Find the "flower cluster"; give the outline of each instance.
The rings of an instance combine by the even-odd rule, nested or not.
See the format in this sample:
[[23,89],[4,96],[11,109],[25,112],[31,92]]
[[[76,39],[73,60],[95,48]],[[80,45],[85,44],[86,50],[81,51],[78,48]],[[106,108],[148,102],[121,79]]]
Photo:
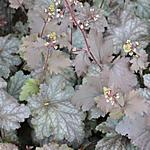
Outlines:
[[106,102],[110,103],[109,102],[113,105],[115,104],[116,99],[120,98],[119,93],[113,93],[112,89],[111,88],[103,87],[103,91],[106,101]]
[[125,53],[129,53],[130,56],[134,56],[132,55],[136,54],[137,48],[139,46],[139,42],[132,42],[131,40],[127,40],[125,44],[123,45],[123,49]]

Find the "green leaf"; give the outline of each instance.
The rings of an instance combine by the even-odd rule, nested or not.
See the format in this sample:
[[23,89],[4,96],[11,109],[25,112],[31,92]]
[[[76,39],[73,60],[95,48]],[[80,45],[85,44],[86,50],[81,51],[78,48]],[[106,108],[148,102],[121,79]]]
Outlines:
[[132,145],[127,138],[123,137],[119,135],[115,135],[117,136],[109,136],[105,137],[97,143],[95,150],[136,150],[135,146]]
[[111,10],[110,6],[109,8],[110,0],[94,0],[94,5],[99,8],[101,7],[104,11],[104,13],[107,17],[108,16]]
[[18,145],[19,141],[17,134],[17,131],[15,130],[8,131],[3,129],[1,131],[1,135],[0,142],[6,142],[13,143],[17,143]]
[[105,150],[103,149],[108,150],[136,150],[136,149],[130,142],[126,137],[122,136],[115,131],[115,129],[119,121],[117,120],[111,119],[113,118],[108,117],[106,121],[104,122],[103,122],[96,127],[96,130],[103,132],[101,133],[106,133],[105,137],[97,143],[95,150]]
[[14,30],[17,35],[18,37],[19,35],[19,38],[23,37],[25,35],[29,34],[28,25],[28,23],[26,23],[24,24],[23,22],[19,21],[15,24],[14,29]]
[[46,137],[52,136],[55,140],[61,140],[65,139],[71,142],[75,140],[81,141],[82,140],[84,135],[82,119],[85,119],[82,117],[84,117],[82,113],[81,113],[71,104],[70,100],[74,93],[74,91],[73,87],[69,85],[65,79],[62,76],[58,75],[54,76],[50,79],[48,84],[41,84],[40,87],[40,92],[36,95],[29,97],[28,102],[28,106],[30,107],[32,114],[33,117],[31,121],[32,125],[35,130],[36,136],[39,139],[43,139]]
[[118,121],[110,118],[111,117],[107,118],[108,119],[104,122],[103,122],[96,127],[97,132],[98,131],[101,131],[103,133],[110,133],[115,135],[116,133],[115,128],[118,123]]
[[138,1],[134,2],[134,10],[136,15],[143,19],[143,18],[148,19],[150,19],[150,1],[148,0],[136,0]]
[[80,30],[78,28],[74,33],[73,31],[72,40],[72,45],[77,48],[82,49],[84,47],[85,47],[84,37],[83,36]]
[[2,87],[2,89],[7,87],[7,82],[2,78],[0,78],[0,90]]
[[0,37],[0,71],[1,69],[0,73],[0,77],[8,78],[10,71],[10,67],[17,65],[19,65],[21,62],[20,58],[18,57],[20,56],[15,55],[17,52],[19,47],[19,43],[20,43],[18,39],[14,37],[11,37],[9,34],[8,36],[2,37]]
[[25,74],[21,71],[19,71],[13,76],[12,76],[8,82],[7,89],[8,93],[13,96],[17,99],[19,99],[19,94],[20,96],[21,89],[25,82],[29,77],[28,75],[23,75]]
[[99,76],[101,72],[101,71],[98,65],[94,64],[91,64],[88,69],[88,71],[86,75],[83,79],[83,84],[87,83],[89,78],[94,77],[94,78],[99,77]]
[[0,77],[6,77],[6,79],[9,75],[10,71],[8,67],[0,64],[0,71],[1,69],[0,73]]
[[10,130],[14,130],[19,128],[20,126],[20,122],[24,122],[25,118],[28,118],[30,114],[30,111],[28,107],[23,104],[19,104],[16,99],[15,99],[11,96],[7,94],[8,93],[2,90],[0,90],[0,128],[10,131]]
[[139,91],[142,96],[147,100],[150,101],[150,89],[146,88],[140,88]]
[[149,88],[150,90],[150,74],[145,74],[143,77],[145,86]]
[[42,146],[44,147],[38,148],[37,146],[36,150],[73,150],[73,149],[68,147],[67,144],[63,144],[61,145],[54,143],[49,143],[49,144]]
[[62,69],[62,73],[61,73],[64,78],[69,81],[69,82],[73,87],[75,84],[77,79],[76,78],[75,72],[74,72],[73,68],[69,67],[67,69],[66,67],[63,71]]
[[94,107],[89,111],[88,118],[89,120],[93,119],[97,118],[96,119],[100,117],[100,116],[104,117],[105,115],[106,114],[102,112],[99,108],[95,107]]
[[26,100],[29,98],[27,97],[34,95],[32,94],[37,94],[39,91],[39,81],[35,79],[29,78],[31,79],[26,80],[25,84],[24,85],[21,89],[21,92],[19,98],[21,101]]
[[114,10],[118,7],[119,4],[120,6],[123,5],[124,1],[125,0],[112,0],[114,1],[110,0],[94,0],[94,5],[99,8],[101,7],[103,9],[104,13],[105,16],[109,16],[112,12]]

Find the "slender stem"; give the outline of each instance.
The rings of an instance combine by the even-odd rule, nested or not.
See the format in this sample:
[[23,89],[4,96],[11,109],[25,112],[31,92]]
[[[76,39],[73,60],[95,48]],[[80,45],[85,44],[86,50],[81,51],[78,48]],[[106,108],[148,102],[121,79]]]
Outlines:
[[50,51],[49,48],[46,56],[46,58],[43,68],[43,70],[46,70],[48,64],[49,54],[50,56]]
[[48,17],[44,22],[44,24],[41,32],[40,37],[42,37],[47,23],[48,19]]
[[101,9],[103,5],[105,0],[102,0],[100,7]]
[[97,62],[96,58],[95,58],[90,49],[87,39],[86,34],[84,30],[84,29],[81,28],[77,21],[74,13],[68,1],[69,0],[64,0],[69,11],[74,22],[81,32],[83,36],[87,49],[87,50],[91,56],[92,58],[97,64],[102,71],[102,68],[99,63],[100,62]]
[[43,70],[46,70],[47,69],[49,57],[51,53],[49,52],[53,49],[50,48],[54,48],[54,44],[52,43],[48,45],[48,50],[45,61],[43,68]]
[[121,108],[122,108],[121,104],[119,104],[119,102],[115,100],[114,102]]
[[71,46],[72,44],[72,35],[73,37],[72,27],[71,30],[70,37],[71,35],[70,40]]
[[118,6],[114,6],[116,7],[112,9],[109,14],[110,15],[116,10],[120,7],[120,5],[116,5]]

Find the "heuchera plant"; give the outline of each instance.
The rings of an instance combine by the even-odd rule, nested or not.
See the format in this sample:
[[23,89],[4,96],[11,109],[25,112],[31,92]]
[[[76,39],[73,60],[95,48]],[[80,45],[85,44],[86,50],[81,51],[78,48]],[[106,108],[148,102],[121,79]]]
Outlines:
[[15,18],[20,11],[24,15],[24,19],[17,18],[15,22],[12,26],[12,31],[6,32],[7,18],[0,7],[0,27],[4,34],[0,36],[0,149],[7,150],[19,150],[17,149],[29,150],[33,149],[38,150],[150,150],[150,65],[149,61],[150,55],[149,43],[150,37],[149,33],[150,15],[150,0],[84,0],[10,0],[4,3],[9,4],[8,10],[14,10],[10,15]]

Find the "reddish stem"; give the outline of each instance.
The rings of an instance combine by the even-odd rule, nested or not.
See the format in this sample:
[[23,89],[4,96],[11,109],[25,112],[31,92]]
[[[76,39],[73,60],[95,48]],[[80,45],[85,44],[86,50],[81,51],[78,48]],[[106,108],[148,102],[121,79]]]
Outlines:
[[43,68],[43,70],[46,70],[48,65],[49,53],[50,55],[49,48],[46,56],[46,58]]
[[42,29],[40,37],[42,37],[47,23],[48,19],[48,16],[46,20],[44,20],[44,24]]
[[97,64],[102,71],[102,68],[95,58],[91,51],[90,52],[90,48],[87,40],[85,31],[81,28],[77,21],[74,13],[68,1],[69,0],[64,0],[69,11],[74,22],[81,32],[83,36],[87,49],[87,50],[91,56],[92,58]]
[[45,61],[43,68],[43,70],[46,70],[48,65],[48,62],[50,54],[51,48],[54,48],[54,46],[51,42],[47,47],[48,47],[48,50]]
[[71,35],[70,40],[71,46],[72,44],[72,35],[73,37],[72,33],[73,35],[72,29],[71,27],[71,30],[70,37]]

